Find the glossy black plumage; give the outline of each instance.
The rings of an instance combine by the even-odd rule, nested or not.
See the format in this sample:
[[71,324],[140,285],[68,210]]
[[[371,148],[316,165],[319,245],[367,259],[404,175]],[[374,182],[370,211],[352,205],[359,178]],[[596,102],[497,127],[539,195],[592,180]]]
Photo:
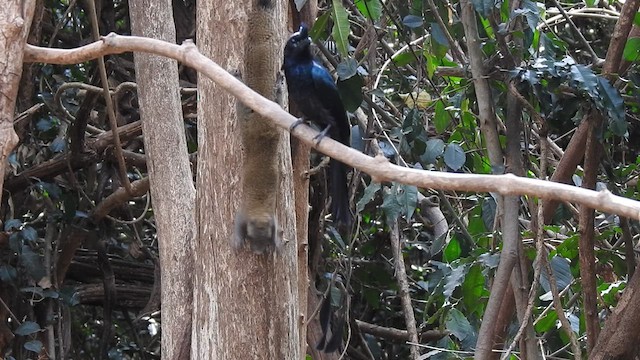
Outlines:
[[[314,60],[310,51],[311,40],[308,35],[308,29],[303,24],[298,32],[292,35],[285,46],[283,67],[288,87],[290,101],[294,103],[302,113],[305,119],[314,122],[323,128],[319,141],[326,135],[343,144],[349,146],[350,140],[350,126],[348,118],[336,86],[329,72],[324,67]],[[349,224],[351,217],[349,210],[347,175],[348,167],[332,158],[329,165],[330,177],[330,191],[332,199],[332,211],[334,219],[337,223]]]

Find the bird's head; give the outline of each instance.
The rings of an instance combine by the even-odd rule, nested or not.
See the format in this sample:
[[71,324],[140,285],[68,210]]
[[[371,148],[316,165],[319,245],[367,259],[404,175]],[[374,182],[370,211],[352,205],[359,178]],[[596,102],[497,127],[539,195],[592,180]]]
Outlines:
[[303,23],[300,27],[298,32],[296,32],[290,37],[285,46],[284,53],[285,58],[301,58],[307,57],[311,58],[310,48],[311,40],[308,33],[308,27]]

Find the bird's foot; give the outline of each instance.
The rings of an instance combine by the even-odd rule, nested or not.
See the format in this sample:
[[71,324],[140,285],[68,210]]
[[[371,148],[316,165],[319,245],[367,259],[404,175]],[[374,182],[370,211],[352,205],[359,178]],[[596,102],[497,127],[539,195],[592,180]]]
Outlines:
[[289,128],[289,132],[291,132],[297,127],[305,122],[305,119],[303,117],[299,117]]
[[315,141],[316,141],[316,146],[319,145],[322,140],[328,133],[331,127],[331,125],[329,125],[312,139]]

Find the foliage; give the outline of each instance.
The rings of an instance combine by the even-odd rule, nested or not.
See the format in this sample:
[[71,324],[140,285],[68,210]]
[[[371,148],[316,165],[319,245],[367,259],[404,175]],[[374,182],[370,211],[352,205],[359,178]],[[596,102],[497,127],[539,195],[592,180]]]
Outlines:
[[[491,196],[483,198],[475,194],[446,193],[406,187],[400,184],[380,184],[358,176],[352,183],[360,184],[356,199],[356,210],[361,220],[356,232],[325,250],[327,273],[337,272],[345,275],[352,289],[353,318],[389,327],[406,328],[389,242],[396,222],[399,226],[404,259],[410,283],[409,289],[419,332],[435,329],[445,330],[450,334],[429,344],[442,350],[430,352],[434,359],[458,356],[446,350],[473,351],[491,286],[489,280],[497,267],[501,236],[494,226],[496,203]],[[382,5],[384,25],[364,5],[376,9],[382,4],[376,1],[357,2],[349,17],[353,39],[364,39],[374,23],[378,44],[363,51],[354,40],[348,57],[340,50],[336,56],[338,77],[347,63],[357,62],[359,66],[356,76],[364,77],[365,100],[360,105],[373,125],[359,131],[363,138],[376,138],[385,156],[399,164],[414,168],[473,173],[492,173],[505,171],[492,168],[477,123],[477,103],[472,85],[462,66],[452,75],[439,75],[460,65],[451,56],[451,46],[445,32],[455,39],[462,39],[458,8],[438,8],[438,15],[448,27],[443,30],[426,2],[411,2],[408,8],[398,3]],[[509,11],[510,2],[473,1],[481,27],[482,46],[491,66],[490,75],[496,113],[501,120],[505,118],[507,83],[515,79],[518,90],[542,118],[552,137],[566,146],[565,134],[571,132],[590,109],[597,109],[607,121],[601,137],[612,171],[599,179],[600,185],[637,199],[637,186],[627,181],[637,176],[637,149],[619,147],[638,130],[628,125],[628,112],[637,113],[637,103],[621,95],[638,92],[637,72],[636,42],[632,39],[627,43],[625,59],[633,62],[624,85],[600,74],[559,18],[551,24],[541,21],[549,12],[538,3],[523,1],[522,8]],[[552,224],[546,227],[550,264],[571,324],[579,337],[585,333],[581,303],[570,298],[583,290],[578,281],[577,218],[558,214]],[[622,244],[618,217],[602,215],[596,223],[603,249],[597,250],[597,266],[607,270],[597,275],[600,296],[606,296],[609,306],[615,306],[627,275],[624,250],[616,250]],[[551,296],[548,274],[542,271],[541,285],[533,313],[537,335],[551,340],[544,345],[547,355],[568,344],[568,338],[558,330],[558,319],[554,311],[549,311]],[[344,37],[335,37],[335,27],[347,26],[328,11],[320,15],[313,32],[314,39],[331,49],[331,41],[344,50]],[[540,158],[532,115],[524,114],[526,170],[532,177],[539,173]],[[434,234],[434,225],[426,215],[416,190],[426,197],[436,195],[450,227],[445,235]],[[367,343],[375,358],[409,358],[408,348],[388,340]],[[508,33],[511,56],[522,56],[522,64],[512,68],[495,56]],[[602,35],[612,24],[589,17],[576,22],[580,30],[589,33],[592,26]],[[531,220],[531,199],[523,201],[522,217]],[[595,50],[602,58],[609,38],[604,35]],[[530,241],[525,241],[525,250],[531,262],[536,251]],[[500,23],[494,24],[488,19],[499,12]],[[524,239],[531,239],[533,229],[525,229]],[[581,172],[574,177],[579,186]],[[514,336],[516,328],[512,327],[508,336]],[[375,60],[367,53],[375,50]],[[351,94],[342,96],[349,103]],[[572,357],[565,349],[564,356]]]
[[[146,198],[133,198],[110,210],[110,217],[95,219],[96,209],[123,184],[111,146],[97,147],[109,129],[94,62],[69,66],[33,65],[23,78],[19,111],[27,114],[15,123],[21,142],[9,159],[12,173],[7,177],[2,212],[4,224],[0,262],[1,297],[16,316],[5,327],[17,337],[13,345],[1,344],[7,358],[33,358],[47,350],[42,335],[48,327],[68,326],[71,341],[66,349],[72,358],[96,358],[106,352],[110,358],[150,359],[159,357],[159,315],[150,298],[158,249],[152,208]],[[397,231],[409,284],[408,290],[420,335],[437,335],[421,342],[434,359],[462,357],[474,351],[501,249],[498,204],[493,194],[443,192],[395,183],[379,183],[356,171],[351,180],[358,222],[350,232],[341,231],[320,216],[310,219],[324,225],[321,262],[312,265],[317,288],[332,290],[332,305],[337,308],[349,300],[350,318],[388,328],[407,329],[391,241]],[[457,57],[454,45],[466,52],[465,43],[450,43],[464,38],[459,3],[436,2],[435,13],[425,1],[325,1],[310,33],[330,68],[335,69],[339,91],[348,110],[358,116],[354,146],[371,154],[379,152],[398,165],[419,169],[482,174],[501,173],[506,169],[493,167],[486,152],[487,142],[479,130],[478,103],[468,67]],[[586,113],[596,110],[608,121],[599,132],[606,159],[598,186],[630,198],[639,199],[640,148],[629,140],[638,137],[637,117],[640,111],[639,39],[629,39],[623,53],[629,69],[613,78],[602,75],[581,42],[551,6],[526,0],[515,10],[510,1],[473,0],[497,118],[506,120],[508,84],[510,80],[536,113],[524,110],[522,148],[527,177],[541,174],[539,131],[544,129],[561,149]],[[579,338],[585,334],[584,321],[579,274],[577,217],[563,205],[545,230],[545,244],[564,310]],[[621,222],[615,215],[597,214],[597,286],[602,311],[615,307],[628,278]],[[40,35],[40,45],[67,48],[78,46],[91,37],[87,9],[68,1],[46,1],[44,20],[34,28]],[[558,328],[558,315],[552,308],[549,275],[543,271],[533,311],[536,335],[548,340],[542,344],[545,353],[570,358],[567,337]],[[131,53],[110,57],[107,62],[120,127],[139,120],[135,90],[117,86],[134,79]],[[367,333],[347,346],[380,359],[409,359],[409,347],[399,340]],[[614,22],[595,16],[576,16],[575,23],[599,57],[604,57]],[[112,1],[101,11],[101,32],[130,33],[126,1]],[[146,178],[142,144],[138,133],[123,140],[129,166],[125,176],[131,181]],[[522,199],[520,213],[524,253],[529,264],[535,259],[534,230],[529,227],[535,216],[536,199]],[[197,151],[195,95],[183,88],[186,133],[190,150]],[[103,283],[111,265],[119,295],[117,302],[106,304]],[[183,68],[180,79],[187,87],[195,87],[195,75]],[[313,177],[313,194],[322,193],[323,172]],[[553,172],[560,155],[555,154],[546,170]],[[505,337],[512,339],[517,328],[515,319]],[[325,208],[324,197],[312,204],[315,210]],[[573,182],[579,186],[583,173],[578,169]],[[505,61],[505,45],[516,64]],[[114,333],[105,332],[105,322],[114,324]],[[56,278],[63,267],[68,267],[64,279]],[[32,113],[25,112],[35,104],[42,106]],[[585,7],[583,3],[570,3],[567,7]],[[506,136],[500,132],[500,143],[506,144]],[[78,235],[83,245],[73,243]],[[82,151],[73,150],[80,141]]]

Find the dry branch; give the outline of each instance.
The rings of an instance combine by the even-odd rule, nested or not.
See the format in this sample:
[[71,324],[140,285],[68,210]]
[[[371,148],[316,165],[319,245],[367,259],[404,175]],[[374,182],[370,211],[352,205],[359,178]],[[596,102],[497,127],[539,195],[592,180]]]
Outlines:
[[[21,172],[14,177],[8,178],[5,184],[5,190],[14,191],[26,187],[37,179],[48,179],[56,176],[69,170],[69,166],[73,169],[81,168],[98,160],[103,158],[105,152],[112,143],[114,138],[112,130],[101,134],[87,142],[87,151],[77,155],[69,154],[63,154],[27,169]],[[122,140],[128,140],[138,136],[142,133],[141,121],[136,121],[129,124],[118,127],[116,132]],[[140,161],[139,157],[135,160]]]
[[[385,327],[373,324],[356,319],[355,322],[360,330],[360,331],[377,337],[402,342],[410,341],[410,336],[408,331],[390,327]],[[427,330],[420,333],[420,342],[424,342],[437,341],[450,334],[449,332],[444,330]]]

